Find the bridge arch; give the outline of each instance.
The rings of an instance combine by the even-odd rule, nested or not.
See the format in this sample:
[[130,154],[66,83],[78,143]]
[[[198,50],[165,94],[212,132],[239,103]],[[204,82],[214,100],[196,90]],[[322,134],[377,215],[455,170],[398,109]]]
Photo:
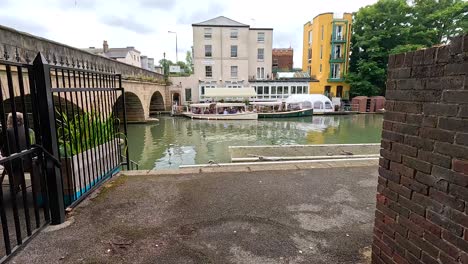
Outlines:
[[[135,93],[129,92],[125,92],[125,103],[127,118],[127,122],[145,122],[145,117],[143,105],[139,97]],[[114,115],[118,116],[121,120],[123,117],[123,97],[120,95],[113,107]]]
[[150,100],[149,111],[150,115],[155,114],[158,112],[163,111],[165,111],[165,106],[164,99],[162,95],[159,91],[155,91],[152,95]]

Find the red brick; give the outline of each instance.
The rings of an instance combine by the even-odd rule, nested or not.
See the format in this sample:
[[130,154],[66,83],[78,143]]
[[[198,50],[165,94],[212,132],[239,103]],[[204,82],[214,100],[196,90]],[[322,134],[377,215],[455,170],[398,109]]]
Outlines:
[[440,191],[433,188],[430,188],[429,192],[429,196],[440,203],[444,205],[448,206],[457,210],[462,211],[464,210],[464,202],[460,200],[453,196],[452,196]]
[[[401,184],[406,187],[412,190],[422,194],[427,195],[428,193],[428,186],[427,186],[416,181],[410,178],[409,178],[402,176],[400,180]],[[410,198],[409,196],[408,198]]]
[[[442,129],[453,131],[462,132],[468,132],[468,120],[464,119],[452,118],[439,118],[439,120],[438,127]],[[465,101],[465,103],[468,102],[468,101]]]
[[423,161],[422,161],[418,159],[405,156],[403,156],[403,164],[404,164],[409,167],[425,173],[431,173],[432,166],[433,165],[427,162]]
[[417,193],[413,193],[412,200],[414,202],[420,205],[425,207],[427,209],[434,210],[432,211],[438,212],[442,212],[443,207],[440,203],[428,196]]
[[425,216],[425,208],[419,204],[412,201],[408,199],[403,197],[404,196],[399,196],[398,201],[400,204],[402,206],[408,209],[412,212],[414,212],[422,216]]
[[421,126],[422,123],[424,119],[424,116],[421,114],[407,114],[406,121],[407,124]]
[[415,136],[419,134],[419,126],[411,125],[410,125],[406,123],[394,123],[392,127],[392,131],[405,135],[411,135]]
[[441,232],[441,231],[440,227],[428,221],[423,217],[417,214],[411,214],[410,216],[410,220],[423,228],[428,231],[434,234],[435,235],[440,236]]
[[373,244],[377,246],[380,250],[386,253],[386,254],[391,256],[393,252],[393,250],[387,245],[381,241],[378,237],[374,236]]
[[410,213],[411,212],[407,209],[399,205],[399,203],[395,201],[388,201],[388,207],[392,210],[396,212],[400,215],[405,217],[409,217]]
[[444,211],[444,215],[449,219],[454,222],[465,227],[466,228],[468,228],[468,216],[462,212],[450,208],[446,208]]
[[[425,103],[423,107],[423,112],[425,115],[446,116],[456,116],[458,112],[458,105],[456,104],[435,103]],[[442,84],[439,84],[441,89],[445,89],[444,88],[446,84],[440,83]],[[438,78],[433,81],[438,82]],[[433,82],[428,82],[433,85],[434,85]]]
[[397,219],[398,223],[405,227],[410,231],[415,234],[420,235],[418,236],[423,236],[424,232],[424,228],[418,225],[414,222],[404,217],[400,217],[400,215]]
[[390,164],[390,170],[401,175],[406,177],[413,178],[415,173],[415,170],[412,168],[410,168],[400,163],[391,161]]
[[[455,142],[456,144],[465,145],[463,146],[468,146],[468,133],[458,133],[456,135]],[[467,118],[468,116],[468,105],[467,107]]]
[[466,253],[461,253],[460,258],[461,263],[464,264],[468,264],[468,254]]
[[442,238],[446,241],[452,244],[457,247],[461,250],[467,252],[468,252],[468,241],[465,240],[455,234],[454,234],[447,230],[443,230],[442,234]]
[[[463,227],[455,223],[447,218],[429,210],[428,212],[427,219],[432,222],[440,226],[445,229],[447,229],[450,233],[455,234],[460,237],[462,235],[463,231]],[[468,246],[468,241],[467,244]]]
[[[404,138],[404,143],[408,145],[412,146],[428,151],[432,151],[434,147],[434,142],[433,140],[425,139],[417,136],[413,136],[407,135]],[[397,142],[401,142],[403,141],[399,141]]]
[[449,193],[454,196],[459,198],[465,201],[465,202],[468,201],[468,188],[459,186],[454,184],[450,184],[449,187]]
[[385,149],[381,149],[380,152],[381,156],[389,160],[400,163],[402,159],[401,154],[396,153],[391,151],[389,151]]
[[410,232],[409,235],[409,240],[418,247],[424,252],[435,258],[437,258],[439,253],[439,250],[435,247],[429,243],[425,241],[419,236]]
[[396,142],[392,144],[392,152],[400,153],[400,154],[409,156],[416,157],[418,152],[418,149],[414,147]]
[[380,159],[379,157],[379,165],[384,168],[388,170],[390,165],[390,160],[386,159],[381,157]]
[[392,122],[388,120],[384,120],[382,126],[382,127],[384,130],[388,130],[391,131],[393,126],[393,122]]
[[454,159],[453,162],[452,167],[453,165],[453,170],[468,175],[468,160],[464,160]]
[[394,192],[388,188],[385,188],[380,192],[384,195],[389,199],[395,201],[397,201],[398,198],[398,194]]
[[389,111],[384,113],[384,120],[389,121],[401,122],[405,122],[406,118],[406,114],[404,113],[397,112],[391,111]]
[[427,232],[423,236],[426,241],[427,241],[447,254],[456,257],[459,255],[460,251],[457,247],[441,239],[441,236],[437,236],[431,233]]
[[438,128],[437,128],[424,127],[420,129],[420,134],[422,138],[432,139],[438,141],[453,143],[454,141],[455,136],[455,132]]
[[399,174],[394,172],[390,170],[386,170],[385,168],[381,167],[379,167],[378,171],[380,176],[386,179],[390,182],[390,181],[399,183],[400,179],[400,175]]
[[[421,113],[423,108],[421,103],[410,102],[400,101],[395,101],[395,111],[401,112],[404,113],[410,113],[419,114]],[[403,84],[403,82],[413,82],[413,80],[400,80],[398,83],[399,89]],[[403,121],[398,121],[401,122],[405,122]],[[399,120],[394,120],[397,121]]]
[[373,251],[372,254],[372,263],[375,264],[385,264],[378,254]]
[[451,157],[444,155],[427,151],[421,149],[421,150],[418,151],[418,158],[424,161],[428,162],[432,164],[441,166],[447,168],[451,168]]
[[421,259],[423,263],[428,264],[440,264],[435,258],[438,256],[432,257],[428,254],[426,252],[422,252],[422,256]]
[[415,178],[417,181],[425,184],[431,187],[433,187],[441,191],[447,192],[448,190],[448,183],[446,180],[436,177],[433,175],[426,174],[421,172],[417,172]]
[[381,148],[388,149],[386,150],[391,150],[391,141],[386,140],[382,139],[381,142]]
[[412,193],[411,189],[408,188],[402,185],[395,183],[391,181],[389,181],[388,184],[388,188],[393,191],[409,199],[410,197],[411,199],[411,193]]
[[397,214],[397,213],[392,210],[386,206],[378,203],[377,202],[376,207],[377,209],[381,211],[386,215],[390,217],[395,218]]
[[464,103],[468,102],[468,91],[460,91],[452,90],[448,90],[443,92],[443,99],[445,102],[454,103]]
[[456,158],[463,159],[468,159],[468,147],[460,145],[451,144],[443,142],[435,142],[434,148],[436,152],[443,154],[445,154]]
[[419,258],[408,252],[406,254],[406,259],[410,262],[408,263],[415,264],[424,264],[423,262],[419,260]]
[[393,261],[394,259],[395,263],[400,264],[409,264],[409,262],[403,257],[397,253],[394,253],[393,256]]
[[433,116],[425,116],[422,121],[421,125],[424,127],[428,127],[433,128],[437,127],[438,120],[437,117]]
[[450,256],[442,252],[441,251],[439,258],[441,262],[441,263],[446,264],[459,264],[459,263],[455,258],[454,260],[453,256]]
[[421,255],[421,249],[404,237],[398,234],[395,235],[395,236],[397,243],[401,245],[403,247],[409,252],[411,252],[417,258],[419,258]]
[[461,173],[455,172],[451,170],[437,166],[433,166],[432,174],[436,179],[441,180],[445,180],[451,183],[464,187],[468,186],[468,175],[465,175]]

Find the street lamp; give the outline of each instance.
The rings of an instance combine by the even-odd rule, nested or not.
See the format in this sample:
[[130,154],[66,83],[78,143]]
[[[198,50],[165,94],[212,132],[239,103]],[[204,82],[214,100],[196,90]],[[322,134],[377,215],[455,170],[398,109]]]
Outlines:
[[178,54],[177,39],[177,32],[172,31],[168,31],[168,33],[172,33],[175,34],[176,38],[176,64],[178,61]]

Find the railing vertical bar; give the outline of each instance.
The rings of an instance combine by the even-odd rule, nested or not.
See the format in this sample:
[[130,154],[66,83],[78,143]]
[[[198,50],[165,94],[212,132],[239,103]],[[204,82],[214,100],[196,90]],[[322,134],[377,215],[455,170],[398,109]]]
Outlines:
[[[128,136],[127,131],[128,133],[127,125],[126,106],[125,94],[124,90],[122,86],[122,77],[119,73],[118,78],[119,84],[119,88],[122,89],[123,107],[124,128],[125,140],[125,146],[128,146]],[[130,170],[130,160],[129,156],[128,147],[125,148],[125,153],[127,165],[127,169]]]
[[[121,159],[122,159],[120,154],[121,152],[121,143],[120,136],[121,138],[120,131],[120,122],[121,124],[118,108],[118,101],[119,97],[117,96],[117,92],[120,90],[114,89],[112,92],[112,103],[113,101],[112,108],[112,112],[115,117],[113,122],[112,123],[114,133],[115,137],[119,139],[116,151],[115,156],[116,159],[118,164],[121,165]],[[113,75],[112,78],[114,88],[116,88],[115,81],[115,75]]]
[[[15,225],[17,244],[18,245],[22,244],[22,237],[20,224],[19,215],[17,204],[16,191],[16,180],[13,175],[10,174],[14,174],[13,161],[8,163],[10,168],[9,178],[10,192],[12,199],[13,213]],[[13,127],[16,146],[19,146],[17,120],[15,103],[14,102],[15,97],[13,84],[12,77],[11,66],[7,64],[6,68],[7,78],[7,83],[9,94],[10,103],[13,122]],[[11,146],[7,136],[6,140],[8,147],[7,154],[11,155],[12,146]],[[21,163],[21,172],[23,169]],[[24,173],[23,171],[22,177],[24,177]]]
[[[87,149],[86,154],[88,175],[84,175],[83,177],[83,181],[85,182],[83,191],[86,191],[87,185],[87,184],[91,184],[90,176],[93,172],[92,159],[90,162],[90,157],[89,159],[90,154],[88,150],[90,149],[89,142],[89,131],[90,133],[89,124],[89,116],[87,111],[87,107],[86,98],[85,96],[85,100],[83,100],[83,94],[86,96],[86,90],[84,89],[83,91],[79,93],[80,95],[80,101],[82,106],[83,116],[83,124],[82,124],[84,132],[82,140],[81,138],[82,143],[84,140],[85,149]],[[81,75],[79,70],[78,73],[79,87],[86,87],[86,76],[84,72],[83,74],[83,86],[81,84]],[[88,178],[88,183],[86,183],[86,178]],[[85,105],[86,102],[86,107]],[[81,123],[81,118],[80,121]]]
[[[98,112],[98,118],[100,121],[98,127],[98,131],[100,140],[99,145],[100,159],[101,157],[100,163],[102,167],[102,170],[99,179],[100,180],[103,178],[108,171],[107,165],[105,159],[106,159],[105,154],[105,149],[104,151],[105,146],[103,145],[104,141],[104,136],[102,124],[104,121],[102,115],[102,104],[101,100],[102,96],[102,92],[98,91],[94,91],[95,95],[97,92],[97,98],[95,99],[95,103],[97,103],[99,111]],[[98,87],[96,86],[102,87],[102,85],[101,74],[96,73],[96,83],[94,87]]]
[[[114,91],[108,91],[106,96],[107,104],[106,102],[107,108],[107,112],[110,117],[110,121],[107,125],[111,135],[110,135],[112,140],[111,149],[112,154],[110,156],[110,160],[113,168],[117,166],[118,162],[115,160],[115,156],[113,155],[117,152],[116,145],[116,137],[114,129],[114,120],[115,118],[112,112],[112,99],[111,101],[112,93]],[[111,76],[107,74],[105,80],[106,78],[106,83],[108,88],[115,88],[112,84],[110,78]]]
[[[92,93],[89,91],[87,91],[87,96],[84,97],[87,99],[87,104],[89,115],[90,134],[92,134],[91,141],[91,146],[90,150],[92,159],[93,168],[94,170],[92,175],[90,175],[92,181],[89,182],[90,188],[92,187],[94,181],[96,176],[95,175],[99,173],[99,170],[98,165],[95,161],[97,160],[95,148],[96,147],[95,136],[96,135],[94,127],[94,117],[93,119],[94,114],[91,103],[92,102],[91,97],[90,99]],[[92,87],[90,78],[90,74],[91,73],[87,72],[87,78],[88,88]]]
[[[20,93],[20,100],[22,104],[23,116],[23,126],[26,143],[26,149],[30,149],[30,138],[27,113],[24,97],[24,84],[23,79],[22,68],[17,66],[18,81]],[[27,235],[30,236],[32,235],[31,222],[29,209],[27,196],[26,181],[24,171],[23,160],[21,160],[22,173],[23,177],[21,177],[21,185],[23,202],[25,218],[26,222],[26,227]],[[32,164],[33,166],[32,158],[32,154],[25,157],[27,161],[31,163],[30,173],[30,177],[31,185],[33,185],[32,170]],[[20,145],[16,145],[18,146],[18,151],[22,151]],[[17,139],[19,143],[19,138],[17,138]],[[34,203],[34,196],[33,201]]]
[[[99,174],[97,176],[98,181],[100,180],[103,175],[105,171],[105,167],[102,160],[103,158],[102,147],[101,143],[102,139],[102,133],[100,124],[102,120],[101,120],[99,111],[96,111],[95,114],[96,121],[95,125],[97,125],[95,129],[97,133],[97,146],[98,158],[99,156],[98,162],[100,170]],[[94,109],[99,109],[99,96],[96,95],[96,91],[94,90],[92,91],[93,95],[93,99],[94,97],[93,103]],[[98,74],[93,74],[93,80],[92,78],[93,87],[96,87],[98,84]]]
[[[82,176],[80,176],[85,174],[85,167],[83,157],[84,157],[83,150],[83,146],[81,138],[82,127],[81,126],[81,114],[79,111],[79,104],[77,94],[77,92],[72,92],[71,94],[72,106],[72,112],[74,124],[75,143],[77,151],[76,152],[81,154],[78,154],[78,160],[77,164],[79,165],[81,159],[81,170],[78,170],[82,172],[83,173],[79,173],[78,177],[80,192],[80,196],[83,189]],[[77,86],[75,70],[72,70],[73,74],[73,87],[76,88]],[[71,88],[70,71],[71,70],[68,70],[69,82]],[[77,108],[77,115],[75,116],[74,108],[75,104]],[[78,119],[78,128],[79,126],[78,133],[77,132],[76,128],[77,121],[76,119]],[[73,98],[75,98],[75,103],[73,103]],[[75,95],[75,97],[72,96]],[[79,138],[76,137],[79,136]]]
[[[104,135],[107,143],[105,147],[104,151],[106,155],[106,159],[107,168],[106,173],[108,173],[112,169],[111,150],[113,142],[112,141],[112,136],[110,133],[108,123],[111,117],[109,117],[108,112],[107,103],[108,105],[107,98],[107,91],[101,91],[103,100],[102,105],[103,114],[105,122],[104,125]],[[109,88],[107,84],[106,75],[104,74],[100,74],[101,76],[102,87]]]

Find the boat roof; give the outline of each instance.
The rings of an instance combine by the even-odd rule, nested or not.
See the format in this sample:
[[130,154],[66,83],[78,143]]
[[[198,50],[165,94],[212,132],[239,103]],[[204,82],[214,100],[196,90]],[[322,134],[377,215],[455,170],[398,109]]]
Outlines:
[[217,102],[216,107],[245,107],[245,103],[218,103]]
[[258,105],[273,106],[281,105],[283,103],[281,102],[250,102],[250,104],[254,105]]
[[190,104],[190,107],[208,107],[213,103],[196,103],[194,104]]
[[255,88],[249,87],[245,87],[241,88],[205,88],[205,95],[206,97],[219,98],[224,98],[241,97],[246,98],[251,97],[255,97],[257,94],[254,89]]

